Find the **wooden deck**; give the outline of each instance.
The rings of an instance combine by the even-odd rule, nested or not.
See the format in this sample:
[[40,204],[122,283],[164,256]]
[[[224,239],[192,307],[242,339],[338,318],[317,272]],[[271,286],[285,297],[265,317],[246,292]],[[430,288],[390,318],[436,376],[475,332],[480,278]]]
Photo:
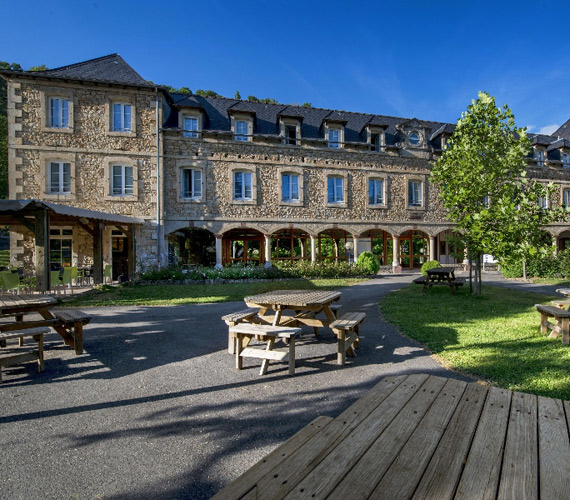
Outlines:
[[369,498],[398,499],[557,499],[570,498],[570,402],[531,395],[422,374],[385,377],[372,389],[336,418],[319,417],[217,494],[214,499],[365,499]]

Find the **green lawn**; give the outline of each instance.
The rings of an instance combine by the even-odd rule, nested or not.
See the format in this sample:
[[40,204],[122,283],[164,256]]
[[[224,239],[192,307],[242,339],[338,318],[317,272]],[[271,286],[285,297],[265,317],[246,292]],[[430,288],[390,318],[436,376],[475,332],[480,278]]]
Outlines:
[[361,279],[308,279],[306,280],[298,280],[224,284],[202,285],[172,285],[104,286],[99,290],[65,301],[64,305],[77,306],[112,306],[143,305],[166,305],[236,301],[240,301],[246,296],[279,289],[334,289],[364,281]]
[[540,333],[540,318],[533,306],[537,303],[548,303],[553,297],[501,288],[485,286],[482,297],[472,297],[464,288],[454,297],[446,287],[432,287],[426,294],[422,294],[420,286],[413,285],[387,295],[380,305],[386,320],[398,326],[401,332],[425,345],[447,365],[456,370],[470,374],[503,388],[570,400],[570,346],[562,346],[560,339],[550,339]]

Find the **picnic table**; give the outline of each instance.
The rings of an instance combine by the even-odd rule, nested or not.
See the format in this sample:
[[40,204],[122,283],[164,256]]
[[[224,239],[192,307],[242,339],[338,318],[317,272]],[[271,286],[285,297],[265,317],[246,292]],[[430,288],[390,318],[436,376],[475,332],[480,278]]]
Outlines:
[[570,402],[424,374],[387,376],[336,418],[321,416],[305,427],[216,495],[212,499],[334,499],[373,498],[456,499],[469,500],[492,499],[568,499],[568,479],[570,475],[570,442],[567,423]]
[[464,281],[463,278],[456,278],[454,273],[455,269],[451,267],[438,267],[427,270],[427,275],[414,280],[414,283],[423,285],[423,292],[425,292],[431,287],[435,285],[442,285],[449,286],[453,294],[455,294],[457,288],[463,285]]
[[[318,335],[318,327],[327,327],[337,319],[331,308],[334,302],[339,300],[342,292],[334,291],[287,290],[286,290],[278,290],[248,297],[244,299],[248,307],[259,307],[258,317],[274,326],[296,323],[312,326]],[[294,311],[292,316],[282,316],[284,311]],[[317,318],[318,313],[323,313],[325,317]],[[274,310],[274,315],[268,314],[269,310]]]
[[[42,327],[52,327],[63,339],[65,343],[75,349],[76,354],[81,354],[83,350],[82,326],[90,321],[90,317],[76,310],[67,312],[53,313],[51,309],[57,304],[57,300],[49,295],[1,295],[0,300],[0,318],[14,317],[15,321],[7,321],[0,323],[0,332],[5,332]],[[35,313],[39,314],[42,319],[23,317]]]

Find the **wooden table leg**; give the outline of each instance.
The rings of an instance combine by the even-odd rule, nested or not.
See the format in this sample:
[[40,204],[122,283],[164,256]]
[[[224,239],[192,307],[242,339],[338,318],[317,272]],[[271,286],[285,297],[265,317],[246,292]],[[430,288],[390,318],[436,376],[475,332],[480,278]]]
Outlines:
[[345,346],[346,336],[344,330],[336,330],[335,332],[337,336],[337,364],[343,366],[345,365],[346,357],[346,344]]
[[236,369],[241,370],[243,365],[243,360],[241,356],[240,355],[243,349],[243,345],[244,335],[237,332],[236,337],[236,348],[235,352],[236,360]]
[[[268,369],[269,359],[263,359],[262,362],[261,366],[260,375],[264,375],[266,374]],[[276,340],[272,337],[268,339],[267,345],[265,350],[268,351],[272,351]]]
[[272,326],[278,326],[281,318],[282,312],[283,311],[279,308],[277,308],[273,321]]
[[289,375],[292,376],[295,374],[295,337],[294,335],[289,338]]

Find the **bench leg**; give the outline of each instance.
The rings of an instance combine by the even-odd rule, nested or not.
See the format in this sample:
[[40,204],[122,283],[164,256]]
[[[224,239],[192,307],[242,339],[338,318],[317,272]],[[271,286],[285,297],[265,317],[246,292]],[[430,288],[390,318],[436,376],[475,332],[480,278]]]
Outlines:
[[73,334],[74,342],[74,346],[76,355],[79,355],[83,353],[83,323],[80,321],[74,323],[74,330]]
[[359,325],[358,325],[354,327],[354,331],[356,335],[356,337],[353,344],[354,348],[357,349],[360,347],[359,340]]
[[236,335],[229,331],[228,336],[228,353],[231,354],[235,354],[235,352],[236,346],[235,348],[236,340]]
[[[263,359],[262,362],[260,371],[260,375],[265,375],[267,372],[269,363],[269,359]],[[264,350],[269,351],[273,350],[275,342],[275,340],[273,337],[268,339],[266,349]]]
[[43,339],[44,335],[42,334],[38,334],[40,335],[34,336],[35,341],[36,340],[37,340],[38,346],[38,373],[42,373],[44,370],[44,360]]
[[561,318],[560,323],[561,330],[562,336],[562,344],[567,345],[569,344],[569,318]]
[[295,336],[293,336],[289,338],[289,375],[292,376],[295,374]]
[[345,341],[346,339],[346,335],[344,330],[335,330],[335,334],[336,334],[338,339],[337,344],[337,364],[343,366],[345,365],[346,357],[346,345]]
[[237,335],[236,333],[236,347],[235,354],[236,368],[237,370],[241,370],[243,366],[243,360],[240,355],[243,349],[243,345],[244,337],[243,335],[238,333]]
[[548,323],[547,316],[543,313],[541,313],[541,333],[545,334],[546,333],[548,332]]

